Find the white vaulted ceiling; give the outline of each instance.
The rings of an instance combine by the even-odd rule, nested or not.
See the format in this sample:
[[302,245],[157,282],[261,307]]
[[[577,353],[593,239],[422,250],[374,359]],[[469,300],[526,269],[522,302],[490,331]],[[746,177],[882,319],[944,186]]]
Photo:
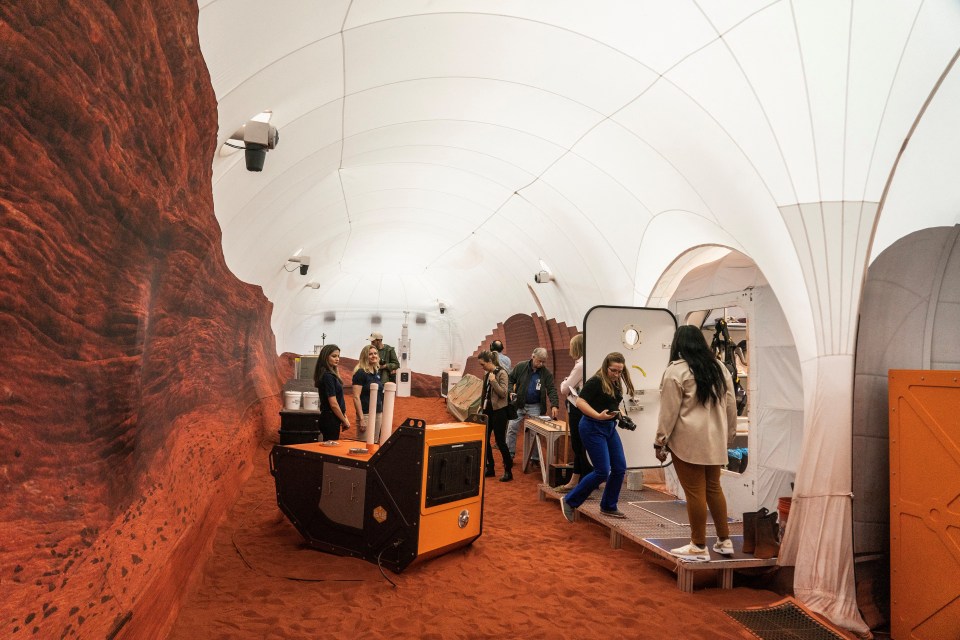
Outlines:
[[[354,357],[378,314],[389,342],[395,342],[404,310],[423,314],[415,369],[435,374],[446,361],[461,361],[497,323],[516,313],[541,312],[578,327],[586,310],[597,304],[644,304],[674,262],[694,246],[717,245],[736,249],[756,262],[780,299],[802,357],[846,345],[874,228],[878,250],[914,229],[960,222],[960,127],[960,79],[953,65],[960,41],[960,5],[952,0],[853,2],[686,1],[300,0],[200,0],[200,37],[219,107],[218,150],[213,156],[215,204],[228,264],[242,280],[261,285],[273,304],[278,351],[307,351],[323,333]],[[261,173],[246,172],[241,154],[220,154],[219,148],[244,121],[269,108],[281,137]],[[302,277],[287,260],[297,252],[312,257],[308,275]],[[555,283],[533,284],[542,261],[554,272]]]

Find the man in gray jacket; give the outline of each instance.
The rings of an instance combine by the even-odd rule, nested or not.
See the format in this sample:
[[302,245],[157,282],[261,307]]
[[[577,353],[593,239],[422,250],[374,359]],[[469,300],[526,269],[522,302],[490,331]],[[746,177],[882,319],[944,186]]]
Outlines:
[[[516,444],[520,423],[526,415],[536,416],[547,415],[548,399],[550,404],[550,418],[556,420],[558,413],[559,399],[552,374],[545,366],[547,359],[547,350],[538,346],[533,352],[530,360],[518,363],[509,374],[508,385],[511,402],[517,407],[518,419],[510,421],[507,427],[506,442],[512,456],[516,456]],[[536,456],[530,459],[536,461]]]

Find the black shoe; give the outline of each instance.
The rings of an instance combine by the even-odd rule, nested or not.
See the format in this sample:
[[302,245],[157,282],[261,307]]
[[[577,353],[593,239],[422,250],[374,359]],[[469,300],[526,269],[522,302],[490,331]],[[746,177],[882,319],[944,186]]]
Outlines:
[[600,511],[602,515],[609,517],[621,519],[626,519],[627,515],[618,509],[612,510],[606,510],[601,508]]
[[512,471],[508,469],[505,472],[500,478],[499,481],[501,482],[505,482],[512,481],[513,479]]
[[495,477],[495,470],[493,469],[489,469],[484,473],[485,477]]

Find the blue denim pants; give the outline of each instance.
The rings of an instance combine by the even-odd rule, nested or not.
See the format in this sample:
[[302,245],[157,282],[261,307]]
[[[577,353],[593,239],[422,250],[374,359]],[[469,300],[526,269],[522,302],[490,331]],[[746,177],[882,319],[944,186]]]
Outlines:
[[601,498],[600,507],[607,512],[617,510],[619,496],[626,469],[626,461],[622,445],[614,421],[599,421],[583,416],[579,425],[580,438],[594,468],[592,472],[582,477],[577,486],[564,498],[570,506],[577,508],[606,480],[606,485]]
[[[511,455],[516,457],[517,443],[520,425],[524,417],[528,415],[534,417],[540,416],[541,406],[538,404],[525,404],[523,408],[518,409],[518,418],[514,420],[509,421],[506,432],[506,443]],[[538,460],[535,449],[531,460]]]

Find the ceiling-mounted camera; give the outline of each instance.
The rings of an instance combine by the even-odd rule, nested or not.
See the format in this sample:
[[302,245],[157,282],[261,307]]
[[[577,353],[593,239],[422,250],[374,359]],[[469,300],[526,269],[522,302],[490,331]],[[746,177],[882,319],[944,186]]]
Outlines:
[[253,172],[260,172],[263,168],[267,151],[273,149],[277,146],[279,138],[278,128],[269,123],[269,119],[273,115],[269,112],[264,112],[255,119],[250,120],[243,125],[231,136],[231,140],[242,141],[244,150],[246,169]]
[[[288,259],[288,262],[295,262],[300,263],[299,271],[301,275],[306,275],[308,272],[310,261],[310,256],[295,256]],[[312,286],[313,283],[311,283],[306,286]],[[319,283],[316,287],[312,288],[319,288]]]
[[534,275],[535,282],[541,284],[550,282],[554,280],[553,274],[545,270],[541,270]]
[[444,302],[439,302],[439,310],[440,314],[444,314],[446,310],[446,306]]

